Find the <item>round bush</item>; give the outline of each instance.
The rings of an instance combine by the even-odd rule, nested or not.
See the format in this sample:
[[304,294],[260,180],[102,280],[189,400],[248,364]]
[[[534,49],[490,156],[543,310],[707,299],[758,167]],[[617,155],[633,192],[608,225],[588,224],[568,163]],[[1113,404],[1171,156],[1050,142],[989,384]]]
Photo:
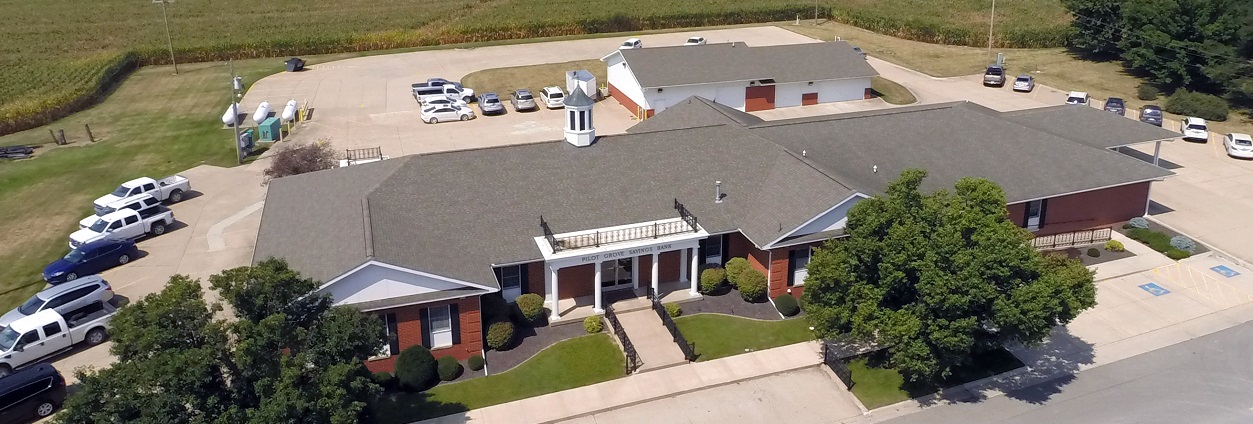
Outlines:
[[1179,260],[1190,257],[1192,253],[1182,250],[1173,248],[1166,251],[1166,256],[1171,259],[1175,260]]
[[726,271],[721,268],[708,268],[703,271],[700,277],[700,284],[699,288],[701,293],[706,295],[711,294],[719,290],[726,279]]
[[1125,249],[1124,245],[1120,242],[1116,240],[1110,240],[1105,243],[1105,249],[1112,252],[1123,252]]
[[372,378],[375,383],[381,387],[385,389],[390,389],[394,387],[396,382],[395,376],[392,373],[383,371],[373,373]]
[[481,308],[482,317],[485,321],[490,322],[508,318],[511,312],[511,308],[508,302],[503,299],[499,294],[481,295]]
[[668,315],[673,318],[678,317],[682,315],[682,310],[680,306],[676,303],[669,303],[664,305],[664,307]]
[[395,375],[401,387],[414,391],[422,391],[428,389],[436,382],[437,372],[436,361],[428,349],[420,345],[415,345],[403,350],[395,364]]
[[774,304],[779,313],[786,317],[794,316],[800,312],[800,309],[796,298],[789,294],[785,294],[779,296],[774,299]]
[[539,323],[545,312],[544,301],[542,297],[537,294],[531,293],[520,295],[515,301],[516,307],[522,321],[529,324],[535,324]]
[[1155,87],[1149,84],[1139,84],[1137,91],[1137,97],[1139,100],[1143,100],[1147,101],[1156,100],[1160,94],[1159,90]]
[[509,347],[514,335],[515,331],[513,323],[509,321],[500,321],[490,325],[486,338],[486,341],[489,348],[498,351]]
[[1088,256],[1093,257],[1099,257],[1101,253],[1099,249],[1095,248],[1088,248],[1086,252]]
[[587,333],[600,333],[603,329],[603,325],[600,316],[590,316],[585,319],[583,325]]
[[1198,117],[1212,121],[1225,121],[1229,113],[1229,106],[1226,100],[1220,97],[1205,93],[1193,92],[1180,88],[1167,98],[1164,110],[1180,115]]
[[1195,242],[1187,236],[1180,235],[1171,238],[1169,243],[1174,248],[1191,253],[1195,252],[1197,246]]
[[741,278],[745,271],[752,268],[749,262],[745,258],[738,257],[728,260],[725,266],[726,280],[734,287],[738,288]]
[[1148,229],[1148,222],[1146,218],[1140,217],[1134,217],[1127,222],[1124,228],[1131,228]]
[[485,361],[483,357],[479,355],[474,355],[468,359],[468,368],[474,371],[479,371],[483,369],[485,365]]
[[463,370],[462,365],[454,358],[450,356],[440,357],[438,361],[438,375],[441,381],[450,381],[454,380],[460,376]]
[[744,272],[737,287],[743,299],[749,302],[759,302],[765,296],[767,289],[767,280],[764,274],[754,268]]

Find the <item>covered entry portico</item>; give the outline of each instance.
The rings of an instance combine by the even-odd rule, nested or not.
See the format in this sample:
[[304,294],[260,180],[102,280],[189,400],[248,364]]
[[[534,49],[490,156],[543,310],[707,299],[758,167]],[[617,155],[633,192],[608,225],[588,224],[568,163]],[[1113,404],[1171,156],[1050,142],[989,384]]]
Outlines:
[[[544,257],[546,300],[552,311],[550,320],[560,320],[562,312],[561,284],[592,285],[592,312],[598,314],[604,312],[604,295],[606,291],[639,289],[645,275],[653,293],[660,295],[663,281],[679,281],[689,289],[689,296],[699,296],[698,285],[701,261],[698,254],[699,241],[710,235],[692,219],[682,217],[663,220],[561,234],[550,234],[535,239]],[[583,278],[568,282],[559,278],[561,269],[590,266],[594,271],[590,282]],[[672,275],[662,271],[663,253],[678,252],[678,268],[668,270]],[[565,302],[572,306],[576,300],[567,298]]]

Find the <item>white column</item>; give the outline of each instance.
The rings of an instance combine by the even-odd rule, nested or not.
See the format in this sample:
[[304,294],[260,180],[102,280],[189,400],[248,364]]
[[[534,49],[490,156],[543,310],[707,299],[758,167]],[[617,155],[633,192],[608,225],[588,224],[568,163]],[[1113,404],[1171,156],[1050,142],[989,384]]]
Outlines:
[[595,277],[594,306],[593,311],[596,313],[602,313],[605,311],[602,307],[602,287],[601,283],[602,275],[602,269],[601,262],[597,261],[595,264]]
[[1160,148],[1161,150],[1162,141],[1159,140],[1155,143],[1155,147],[1152,164],[1155,166],[1159,166]]
[[559,295],[558,276],[558,268],[549,267],[549,271],[546,276],[546,278],[550,283],[552,306],[550,317],[550,321],[560,319]]
[[691,255],[690,274],[690,290],[689,294],[692,296],[701,296],[698,289],[699,275],[699,264],[700,260],[699,255],[699,250],[694,247]]
[[688,281],[682,269],[683,264],[688,262],[688,249],[680,249],[680,259],[678,268],[679,272],[678,280],[681,282],[686,282]]
[[632,262],[632,269],[631,273],[632,277],[633,289],[639,289],[639,266],[638,261],[639,257],[637,256],[631,258]]
[[653,253],[651,263],[651,284],[653,291],[654,295],[660,297],[659,288],[659,253]]

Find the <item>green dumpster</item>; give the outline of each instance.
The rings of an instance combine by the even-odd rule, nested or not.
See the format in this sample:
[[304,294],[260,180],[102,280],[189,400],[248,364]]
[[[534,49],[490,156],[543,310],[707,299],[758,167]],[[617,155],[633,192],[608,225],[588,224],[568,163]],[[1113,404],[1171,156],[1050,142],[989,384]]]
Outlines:
[[258,129],[260,137],[260,141],[267,142],[277,141],[281,135],[281,123],[278,117],[271,117],[266,119],[260,124]]

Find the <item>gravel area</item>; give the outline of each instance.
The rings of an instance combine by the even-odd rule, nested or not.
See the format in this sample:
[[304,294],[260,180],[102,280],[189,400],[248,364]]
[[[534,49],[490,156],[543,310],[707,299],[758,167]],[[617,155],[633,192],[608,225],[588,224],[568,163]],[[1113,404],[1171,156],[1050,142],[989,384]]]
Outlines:
[[758,303],[750,303],[743,300],[738,291],[731,289],[724,289],[720,294],[704,295],[700,300],[690,301],[680,303],[684,315],[690,315],[700,313],[718,313],[762,320],[778,320],[782,319],[771,302],[765,301]]
[[497,374],[513,368],[532,357],[542,350],[556,343],[576,337],[587,334],[581,323],[533,328],[518,328],[512,348],[504,351],[488,350],[486,354],[487,370],[492,374]]

